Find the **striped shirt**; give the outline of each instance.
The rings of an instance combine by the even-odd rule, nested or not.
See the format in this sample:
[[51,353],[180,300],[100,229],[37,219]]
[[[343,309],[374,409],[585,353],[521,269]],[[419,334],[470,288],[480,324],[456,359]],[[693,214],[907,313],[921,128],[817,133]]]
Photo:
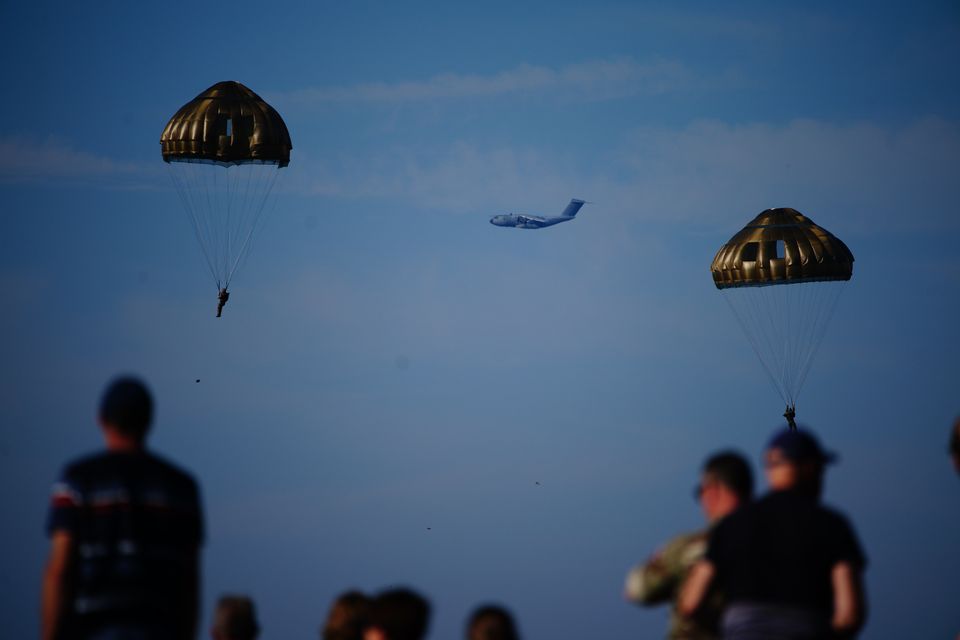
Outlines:
[[194,578],[196,551],[203,540],[203,523],[198,486],[191,475],[147,451],[129,452],[109,451],[80,459],[67,465],[53,488],[46,529],[49,535],[62,530],[70,534],[77,555],[72,578],[75,588],[71,614],[84,618],[114,619],[124,617],[140,620],[166,620],[179,616],[184,588]]

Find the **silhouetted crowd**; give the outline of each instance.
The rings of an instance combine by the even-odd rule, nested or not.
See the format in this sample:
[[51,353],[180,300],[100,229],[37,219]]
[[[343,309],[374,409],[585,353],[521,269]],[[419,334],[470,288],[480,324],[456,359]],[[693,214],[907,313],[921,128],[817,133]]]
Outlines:
[[[333,604],[320,631],[320,640],[418,640],[425,637],[429,625],[430,603],[419,594],[407,588],[393,588],[370,597],[358,591],[349,591],[340,595]],[[213,640],[256,640],[260,631],[252,600],[244,596],[224,596],[218,601],[211,633]],[[504,608],[494,605],[485,605],[476,609],[468,620],[465,640],[519,640],[511,614]]]
[[[812,640],[855,637],[864,624],[867,609],[862,576],[868,561],[846,516],[820,503],[826,467],[837,460],[808,429],[785,429],[768,440],[763,461],[769,492],[755,500],[751,464],[736,451],[721,451],[707,458],[693,494],[708,521],[703,529],[677,536],[626,575],[625,598],[642,605],[672,603],[669,639]],[[145,385],[134,377],[114,379],[101,397],[98,419],[106,450],[68,463],[53,488],[47,524],[51,545],[43,580],[41,640],[184,640],[196,638],[199,622],[199,551],[205,534],[197,484],[191,475],[145,448],[153,413],[153,400]],[[423,596],[408,588],[393,588],[371,595],[349,590],[335,600],[319,633],[322,640],[421,640],[428,632],[431,606]],[[253,640],[261,633],[252,599],[242,595],[226,595],[218,600],[210,633],[213,640]],[[479,606],[466,622],[466,640],[519,640],[516,624],[508,610],[498,605]],[[952,428],[948,450],[960,473],[960,419]]]

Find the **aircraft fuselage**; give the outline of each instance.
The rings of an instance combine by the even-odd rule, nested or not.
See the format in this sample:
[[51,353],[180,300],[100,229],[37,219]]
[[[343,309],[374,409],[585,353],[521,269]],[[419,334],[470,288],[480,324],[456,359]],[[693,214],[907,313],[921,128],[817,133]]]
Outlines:
[[504,214],[491,217],[490,223],[494,225],[505,227],[511,227],[525,229],[538,229],[574,219],[571,217],[553,217],[549,218],[516,214]]
[[582,200],[572,199],[560,216],[547,217],[521,214],[507,214],[495,215],[490,219],[490,223],[496,226],[517,228],[524,229],[538,229],[573,220],[579,210],[585,202]]

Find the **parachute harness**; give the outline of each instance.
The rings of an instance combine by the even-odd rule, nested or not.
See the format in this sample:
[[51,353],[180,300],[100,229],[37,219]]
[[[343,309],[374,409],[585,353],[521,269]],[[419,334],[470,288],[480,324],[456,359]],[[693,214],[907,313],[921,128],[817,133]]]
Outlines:
[[796,413],[794,405],[787,405],[785,411],[783,415],[787,420],[789,429],[793,431],[797,431],[797,426],[795,420]]

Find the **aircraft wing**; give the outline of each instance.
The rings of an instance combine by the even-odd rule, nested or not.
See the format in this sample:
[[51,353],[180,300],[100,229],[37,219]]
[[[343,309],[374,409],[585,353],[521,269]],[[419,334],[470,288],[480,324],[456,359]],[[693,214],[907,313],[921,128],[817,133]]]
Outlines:
[[536,216],[529,216],[517,214],[517,220],[518,224],[541,224],[545,222],[544,218]]

